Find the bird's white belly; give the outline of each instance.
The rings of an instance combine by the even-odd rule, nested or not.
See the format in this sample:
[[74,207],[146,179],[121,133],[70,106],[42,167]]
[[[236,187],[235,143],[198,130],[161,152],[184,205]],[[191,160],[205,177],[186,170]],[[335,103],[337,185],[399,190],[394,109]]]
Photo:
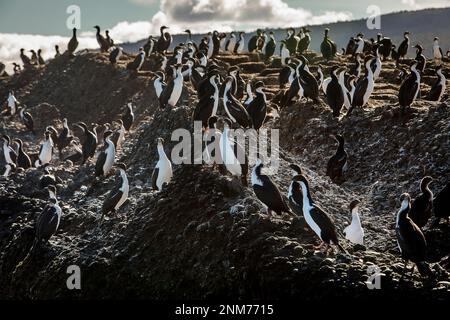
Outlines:
[[171,162],[167,159],[162,159],[158,161],[157,166],[159,170],[157,179],[156,184],[159,190],[161,190],[164,183],[169,183],[172,177],[172,167]]
[[174,85],[173,90],[169,99],[168,103],[169,105],[175,107],[181,95],[182,89],[182,78],[178,78],[173,81],[175,81]]
[[[114,163],[114,152],[107,152],[107,154],[104,165],[103,166],[103,174],[106,175],[108,174],[112,167]],[[110,149],[106,150],[109,151],[109,150]]]
[[51,161],[52,151],[52,146],[50,143],[46,142],[45,142],[42,149],[41,154],[40,152],[39,158],[41,162],[42,165],[50,162]]

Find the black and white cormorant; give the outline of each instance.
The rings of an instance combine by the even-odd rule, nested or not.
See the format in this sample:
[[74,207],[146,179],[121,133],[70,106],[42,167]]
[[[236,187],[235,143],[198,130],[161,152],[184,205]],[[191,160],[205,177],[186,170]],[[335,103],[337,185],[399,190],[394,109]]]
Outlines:
[[413,48],[416,48],[416,56],[415,60],[417,61],[417,70],[421,72],[422,73],[424,72],[426,65],[426,58],[423,53],[423,47],[419,44],[415,44],[417,45]]
[[16,114],[19,103],[19,102],[16,98],[13,90],[10,90],[8,94],[7,103],[8,114],[12,116]]
[[83,159],[83,153],[81,149],[81,147],[77,140],[72,140],[71,143],[70,143],[73,148],[74,153],[68,156],[63,159],[65,161],[69,161],[73,164],[80,163]]
[[159,102],[160,108],[164,108],[168,106],[171,107],[175,107],[180,99],[183,88],[183,76],[181,70],[182,64],[177,64],[172,66],[173,71],[176,75],[167,85],[163,90],[159,98]]
[[344,69],[337,66],[333,66],[331,70],[331,80],[326,86],[326,99],[327,103],[330,107],[333,112],[333,117],[339,117],[342,108],[344,104],[344,93],[338,79],[338,73]]
[[38,245],[42,242],[47,242],[55,233],[58,229],[61,220],[62,210],[58,203],[56,196],[56,188],[54,185],[50,185],[46,188],[49,193],[49,202],[44,208],[37,220],[36,225],[36,232],[35,241],[33,245],[33,249],[37,245]]
[[257,29],[255,35],[253,35],[250,39],[248,43],[248,52],[253,52],[257,51],[257,46],[258,42],[261,37],[261,35],[262,31],[259,29]]
[[409,261],[414,262],[422,276],[429,276],[433,273],[426,261],[427,242],[420,228],[412,221],[408,215],[411,207],[410,200],[411,202],[410,195],[405,193],[400,196],[401,206],[396,217],[396,228],[395,228],[398,246],[402,257],[405,261],[405,270]]
[[67,118],[63,118],[63,127],[56,140],[56,144],[59,152],[59,158],[62,159],[62,152],[70,143],[73,139],[74,138],[68,125]]
[[110,37],[109,32],[109,30],[105,30],[105,35],[106,35],[105,39],[109,45],[109,49],[110,48],[114,46],[114,40]]
[[170,46],[172,42],[172,37],[170,33],[165,31],[170,28],[166,26],[161,26],[160,29],[160,36],[155,45],[155,51],[161,53],[165,53],[165,52]]
[[123,163],[116,163],[115,166],[118,170],[119,176],[120,174],[120,179],[119,184],[112,189],[111,190],[106,197],[105,201],[103,203],[101,211],[101,221],[103,220],[104,216],[110,213],[115,213],[124,204],[128,197],[129,189],[129,184],[128,179],[126,173],[126,165]]
[[350,212],[352,217],[350,225],[345,228],[343,232],[346,239],[355,244],[364,245],[364,231],[361,224],[359,213],[359,206],[360,202],[357,200],[355,200],[350,203],[349,208],[350,206]]
[[99,154],[96,161],[95,170],[95,177],[102,176],[107,176],[112,168],[114,164],[115,158],[115,148],[114,143],[110,139],[111,134],[112,136],[112,131],[108,130],[104,132],[103,137],[104,144],[103,149]]
[[289,60],[285,66],[281,68],[278,79],[279,81],[279,85],[280,89],[284,88],[287,84],[291,84],[293,81],[296,75],[296,71],[297,65],[293,63],[290,62],[290,58]]
[[238,54],[242,53],[245,45],[245,36],[244,38],[245,33],[240,31],[238,40],[236,42],[234,49],[234,54]]
[[309,71],[308,64],[308,60],[302,55],[300,55],[301,65],[297,69],[297,75],[299,78],[304,91],[304,96],[306,99],[310,99],[315,102],[319,102],[319,85],[316,79],[313,74]]
[[314,202],[312,198],[308,179],[303,175],[298,175],[294,177],[291,185],[293,193],[299,194],[300,190],[302,194],[302,210],[304,218],[308,225],[321,240],[322,242],[318,248],[325,246],[327,250],[330,245],[336,245],[342,251],[346,252],[339,243],[335,226],[328,214],[319,206]]
[[31,61],[29,57],[24,53],[25,49],[21,48],[20,51],[20,57],[24,66],[24,68],[29,66],[31,65]]
[[5,161],[8,164],[15,164],[17,159],[17,154],[13,148],[11,146],[11,140],[9,136],[8,135],[4,135],[2,136],[3,144],[3,153]]
[[262,81],[257,81],[254,86],[255,90],[255,98],[248,104],[247,108],[249,116],[250,116],[252,125],[255,130],[259,130],[259,129],[263,124],[266,118],[267,112],[267,101],[265,93],[263,92],[264,84]]
[[55,175],[51,173],[50,166],[51,165],[47,163],[41,167],[43,171],[43,173],[39,180],[39,184],[41,189],[45,189],[47,187],[51,185],[55,185],[54,186],[57,184],[57,180]]
[[434,39],[433,46],[433,55],[436,67],[437,66],[441,66],[442,62],[443,54],[442,50],[439,44],[439,38],[435,37]]
[[33,135],[35,134],[34,127],[34,122],[33,118],[30,113],[26,111],[26,107],[24,105],[23,107],[19,107],[19,115],[22,122],[25,126]]
[[153,36],[150,35],[147,41],[144,45],[143,47],[145,54],[146,57],[148,57],[153,53],[155,46],[155,41],[153,37]]
[[298,53],[302,54],[308,50],[311,42],[311,38],[310,33],[312,31],[307,28],[303,27],[302,30],[303,36],[300,40],[298,44],[297,49]]
[[101,52],[106,52],[109,50],[110,46],[110,44],[100,32],[100,27],[97,25],[93,27],[96,29],[96,38],[98,43],[100,47]]
[[265,45],[263,53],[265,54],[265,58],[267,59],[271,58],[274,54],[276,49],[276,42],[275,37],[273,32],[271,31],[269,34],[269,38],[266,44]]
[[51,136],[52,132],[47,130],[44,134],[45,140],[41,143],[40,147],[38,159],[35,164],[37,168],[38,167],[44,165],[51,162],[52,158],[54,144],[53,140]]
[[398,96],[400,105],[403,111],[413,103],[416,99],[418,95],[420,88],[420,84],[421,78],[420,73],[416,70],[417,64],[415,60],[410,68],[411,72],[408,76],[403,82],[400,87]]
[[17,167],[27,169],[33,166],[32,165],[30,158],[27,154],[23,149],[23,143],[21,139],[17,138],[13,139],[17,146],[17,159],[16,163]]
[[145,53],[142,47],[139,50],[139,52],[133,61],[127,64],[127,69],[130,70],[137,72],[140,70],[145,60]]
[[133,107],[131,103],[132,102],[128,102],[124,112],[121,119],[124,127],[126,131],[128,131],[130,130],[132,125],[133,125],[134,119]]
[[436,82],[433,85],[430,90],[430,91],[427,96],[427,100],[432,101],[437,101],[439,102],[443,96],[446,89],[446,79],[442,72],[442,66],[438,66],[435,71],[437,78]]
[[225,79],[222,85],[223,89],[223,95],[222,100],[225,111],[227,115],[233,123],[236,123],[245,128],[250,127],[251,125],[251,119],[247,111],[243,106],[241,102],[232,95],[231,90],[233,81],[233,77],[229,76]]
[[321,44],[321,51],[322,55],[326,60],[330,60],[331,59],[336,55],[337,49],[336,44],[330,39],[328,35],[330,30],[329,28],[326,28],[324,32],[324,38]]
[[352,106],[346,115],[350,115],[354,108],[361,107],[361,108],[367,105],[368,101],[374,90],[375,85],[374,76],[371,66],[373,58],[373,56],[368,55],[365,59],[366,73],[363,79],[359,80],[356,85],[354,94],[352,100]]
[[29,50],[31,54],[31,56],[30,61],[32,65],[36,65],[39,66],[39,60],[38,62],[37,52],[36,54],[35,50]]
[[164,185],[169,183],[173,176],[172,165],[164,150],[164,141],[162,138],[158,138],[157,143],[158,161],[152,173],[152,186],[153,190],[161,191]]
[[277,186],[268,175],[262,174],[263,162],[258,158],[252,171],[251,178],[251,183],[256,196],[267,208],[267,213],[270,215],[272,211],[281,216],[283,212],[291,214],[291,212],[283,196]]
[[345,141],[343,136],[339,134],[330,136],[335,139],[338,143],[338,147],[336,152],[329,160],[327,166],[327,174],[333,182],[338,182],[342,181],[343,176],[348,167],[348,156],[345,150],[344,145]]
[[[79,44],[76,33],[77,33],[77,29],[75,28],[73,28],[73,35],[71,39],[70,38],[67,48],[67,52],[68,50],[69,54],[73,55]],[[58,50],[57,52],[59,52]]]
[[111,50],[109,57],[109,59],[112,65],[114,65],[118,62],[121,57],[123,53],[123,48],[119,46],[115,46],[113,50]]
[[429,176],[427,176],[421,179],[420,186],[421,194],[412,201],[412,204],[410,209],[409,216],[414,223],[420,228],[422,228],[426,225],[432,214],[433,204],[433,194],[428,185],[434,180]]
[[230,53],[233,53],[236,43],[236,35],[232,32],[229,37],[225,44],[225,46],[224,50]]
[[83,164],[90,158],[94,156],[97,145],[97,138],[96,134],[88,129],[87,125],[83,122],[78,123],[74,125],[82,129],[84,134],[84,140],[82,143],[83,158],[82,163]]
[[160,71],[157,71],[153,79],[154,81],[153,83],[156,95],[159,98],[162,92],[166,86],[167,85],[165,82],[165,76],[164,72]]
[[405,32],[404,33],[404,39],[399,46],[396,52],[396,58],[397,64],[398,64],[400,60],[407,56],[408,50],[410,46],[410,41],[409,37],[410,33],[407,31]]
[[230,134],[230,131],[232,123],[229,118],[223,118],[223,132],[220,137],[219,146],[222,161],[226,168],[229,173],[233,176],[240,177],[243,185],[247,186],[248,163],[248,159],[244,148],[239,143],[237,137]]
[[289,51],[286,46],[286,40],[284,39],[280,41],[280,51],[281,61],[281,65],[284,66],[289,63],[290,59],[291,56]]
[[194,110],[193,115],[193,121],[202,121],[202,127],[206,128],[208,124],[208,120],[211,116],[215,116],[218,110],[219,102],[219,90],[217,76],[218,78],[218,73],[215,71],[210,71],[207,76],[205,80],[200,83],[199,91],[198,95],[199,101]]

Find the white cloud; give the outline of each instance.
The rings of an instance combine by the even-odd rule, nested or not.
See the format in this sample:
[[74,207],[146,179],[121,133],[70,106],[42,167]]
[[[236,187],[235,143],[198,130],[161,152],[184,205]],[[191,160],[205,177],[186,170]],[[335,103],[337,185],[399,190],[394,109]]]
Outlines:
[[[295,8],[290,6],[282,0],[161,0],[160,9],[149,21],[130,22],[126,21],[120,22],[110,29],[110,35],[116,43],[127,42],[134,42],[146,38],[150,34],[158,35],[160,26],[169,25],[171,33],[179,33],[188,28],[197,33],[202,33],[212,30],[227,32],[234,30],[253,30],[260,27],[275,28],[292,26],[297,27],[303,24],[319,24],[352,19],[352,14],[348,12],[341,12],[329,11],[315,16],[309,11],[300,7]],[[14,34],[0,34],[0,60],[8,65],[8,70],[11,70],[10,64],[14,61],[19,61],[19,51],[22,47],[28,50],[42,48],[44,59],[54,57],[54,45],[59,44],[62,53],[66,48],[70,37]],[[79,40],[79,49],[90,48],[97,48],[94,31],[80,33]],[[142,5],[152,4],[155,0],[130,0],[128,1]]]
[[402,4],[404,4],[414,9],[419,10],[417,9],[431,8],[435,8],[446,7],[450,6],[450,0],[401,0]]

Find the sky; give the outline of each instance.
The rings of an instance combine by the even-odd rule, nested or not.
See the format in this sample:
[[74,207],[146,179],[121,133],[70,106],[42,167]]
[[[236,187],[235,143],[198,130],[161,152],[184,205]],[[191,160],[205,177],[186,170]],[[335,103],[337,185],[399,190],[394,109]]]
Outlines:
[[215,29],[226,32],[233,30],[253,30],[259,27],[273,28],[333,22],[357,19],[368,16],[367,9],[369,5],[377,5],[383,13],[405,10],[415,10],[430,7],[450,7],[450,0],[295,0],[89,0],[0,0],[0,61],[8,63],[17,60],[19,48],[43,48],[44,58],[50,58],[54,53],[53,48],[56,43],[64,50],[72,31],[65,25],[69,15],[66,11],[70,5],[77,5],[80,9],[80,28],[79,35],[80,47],[87,48],[97,47],[92,26],[99,25],[104,29],[109,29],[112,37],[116,42],[132,42],[146,38],[150,34],[158,35],[161,24],[169,25],[172,33],[180,32],[188,27],[194,32],[203,32]]

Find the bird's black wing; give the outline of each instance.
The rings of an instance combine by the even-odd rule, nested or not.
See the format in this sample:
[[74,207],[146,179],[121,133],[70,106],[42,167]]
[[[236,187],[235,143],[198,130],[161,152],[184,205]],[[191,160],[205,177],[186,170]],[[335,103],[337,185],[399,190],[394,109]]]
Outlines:
[[56,231],[59,223],[59,219],[56,210],[55,206],[51,205],[46,205],[39,217],[36,224],[36,236],[38,240],[48,240]]
[[155,167],[152,173],[152,186],[153,190],[158,190],[157,184],[157,180],[159,172],[159,168],[157,167]]
[[159,98],[160,106],[161,108],[165,108],[167,105],[174,87],[174,82],[173,80],[169,82],[169,84],[165,87],[164,88]]
[[312,209],[310,210],[310,214],[315,223],[320,227],[321,231],[321,239],[328,244],[331,240],[334,244],[337,244],[337,236],[334,224],[328,214],[318,205],[314,204]]
[[98,156],[95,166],[95,176],[99,176],[103,175],[103,167],[106,161],[107,155],[105,151],[102,151]]

